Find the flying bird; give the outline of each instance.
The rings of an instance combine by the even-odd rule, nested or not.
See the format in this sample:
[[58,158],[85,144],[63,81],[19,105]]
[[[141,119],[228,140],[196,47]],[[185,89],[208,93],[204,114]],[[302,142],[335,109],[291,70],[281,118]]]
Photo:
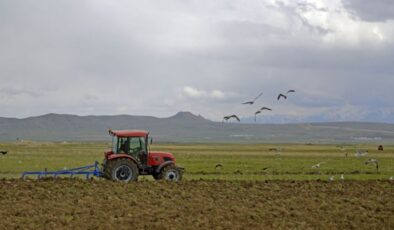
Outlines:
[[260,94],[251,101],[248,101],[241,104],[246,104],[253,105],[257,99],[263,95],[262,91]]
[[273,110],[267,107],[263,107],[259,110],[261,111],[266,110],[272,111]]
[[279,99],[281,98],[287,99],[287,96],[281,93],[281,94],[278,95],[277,100],[281,100]]
[[8,152],[9,151],[0,151],[1,154],[6,155]]
[[262,107],[261,109],[255,112],[255,121],[256,123],[256,118],[257,114],[260,114],[263,110],[267,110],[271,111],[273,110],[267,107]]
[[230,115],[228,116],[224,116],[223,120],[227,121],[232,118],[236,119],[239,123],[240,121],[240,120],[238,116],[236,115]]
[[220,169],[224,166],[223,165],[219,163],[220,164],[216,164],[215,169]]
[[261,110],[257,110],[259,111],[256,111],[254,115],[255,115],[255,118],[254,119],[256,123],[256,118],[257,114],[260,114],[261,112]]
[[297,92],[294,90],[288,90],[286,94],[293,93]]

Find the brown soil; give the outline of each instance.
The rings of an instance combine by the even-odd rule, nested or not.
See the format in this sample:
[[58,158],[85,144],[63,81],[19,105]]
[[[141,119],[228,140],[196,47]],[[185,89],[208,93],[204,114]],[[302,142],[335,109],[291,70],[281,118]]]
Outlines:
[[0,180],[0,229],[171,229],[314,229],[394,229],[394,183],[389,181],[349,181],[341,182],[301,181],[271,181],[249,182],[211,181],[187,181],[179,183],[153,182],[142,182],[123,184],[99,180],[53,179],[36,181],[26,180]]

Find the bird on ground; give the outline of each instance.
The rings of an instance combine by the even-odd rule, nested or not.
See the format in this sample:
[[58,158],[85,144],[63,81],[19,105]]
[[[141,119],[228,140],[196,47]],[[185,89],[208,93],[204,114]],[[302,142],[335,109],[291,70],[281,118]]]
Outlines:
[[245,104],[246,106],[246,104],[253,105],[257,99],[263,95],[262,91],[258,96],[255,97],[252,101],[248,101],[241,104]]
[[393,181],[394,179],[394,177],[392,176],[388,179],[391,181]]
[[341,180],[345,180],[344,175],[345,174],[341,174],[340,178]]
[[371,158],[369,159],[365,162],[366,165],[370,164],[374,164],[376,168],[377,171],[379,169],[379,165],[377,160],[372,158]]
[[311,167],[311,168],[316,169],[316,168],[320,168],[321,164],[325,163],[326,162],[321,162],[312,166]]
[[357,149],[355,155],[357,157],[366,156],[368,153],[368,151],[364,151],[364,150]]
[[5,155],[9,152],[7,151],[0,151],[0,153],[3,155]]
[[286,94],[293,93],[297,92],[294,90],[288,90]]
[[238,116],[236,115],[230,115],[228,116],[224,116],[223,121],[227,121],[232,118],[236,119],[239,123],[240,121],[240,120]]
[[334,176],[330,176],[329,179],[329,181],[334,181]]
[[281,94],[278,95],[277,100],[281,100],[279,99],[281,98],[287,99],[287,96],[281,93]]
[[277,155],[281,155],[281,153],[282,153],[284,149],[281,147],[280,148],[276,148],[274,151],[276,156]]
[[337,147],[342,151],[345,151],[347,149],[345,147],[341,146]]
[[224,166],[223,165],[219,163],[220,164],[216,164],[215,167],[215,169],[220,169]]
[[264,167],[262,170],[264,171],[268,169],[268,167]]

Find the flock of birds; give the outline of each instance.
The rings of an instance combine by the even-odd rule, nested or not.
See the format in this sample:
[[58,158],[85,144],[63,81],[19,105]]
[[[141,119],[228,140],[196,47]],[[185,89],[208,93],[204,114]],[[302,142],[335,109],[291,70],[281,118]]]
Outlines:
[[[277,97],[277,101],[282,100],[280,99],[286,100],[288,97],[289,93],[294,93],[297,91],[293,90],[289,90],[285,93],[279,93]],[[256,123],[257,115],[261,113],[265,110],[270,111],[272,111],[272,109],[264,106],[257,110],[254,114],[254,120]],[[244,102],[241,104],[246,105],[254,105],[257,99],[258,99],[263,95],[262,91],[260,94],[256,96],[253,100]],[[231,114],[233,115],[224,116],[223,118],[223,122],[232,119],[234,119],[240,122],[240,118],[235,114]]]
[[[377,172],[378,170],[379,172],[379,162],[378,160],[373,158],[369,158],[364,162],[366,166],[367,165],[374,165]],[[367,155],[368,153],[368,151],[367,150],[363,150],[357,149],[354,155],[356,157],[362,157]],[[325,161],[321,162],[320,162],[311,166],[311,169],[319,169],[322,165],[328,163]],[[224,166],[220,163],[219,163],[214,166],[215,170],[221,170],[223,167]],[[270,148],[269,151],[273,151],[278,152],[278,150],[282,151],[282,148]],[[333,181],[335,180],[335,176],[334,175],[330,175],[328,179],[329,181]],[[345,180],[345,175],[343,174],[341,174],[339,178],[341,180]],[[243,173],[239,170],[238,170],[233,173],[235,174],[241,174]],[[388,179],[393,182],[394,178],[393,176],[392,176]],[[261,170],[264,171],[270,168],[269,167],[265,167]],[[346,157],[348,157],[348,155],[346,152]]]

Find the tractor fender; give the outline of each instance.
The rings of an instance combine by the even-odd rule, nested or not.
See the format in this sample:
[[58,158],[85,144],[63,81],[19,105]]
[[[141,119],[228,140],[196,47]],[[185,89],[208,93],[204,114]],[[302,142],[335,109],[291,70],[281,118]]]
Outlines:
[[141,165],[134,157],[127,154],[112,154],[108,156],[107,161],[107,162],[110,161],[117,159],[124,158],[130,159],[131,160],[136,164],[138,168],[141,168]]
[[173,161],[166,161],[159,165],[155,171],[157,172],[155,173],[160,173],[163,168],[169,165],[175,165],[175,162]]

